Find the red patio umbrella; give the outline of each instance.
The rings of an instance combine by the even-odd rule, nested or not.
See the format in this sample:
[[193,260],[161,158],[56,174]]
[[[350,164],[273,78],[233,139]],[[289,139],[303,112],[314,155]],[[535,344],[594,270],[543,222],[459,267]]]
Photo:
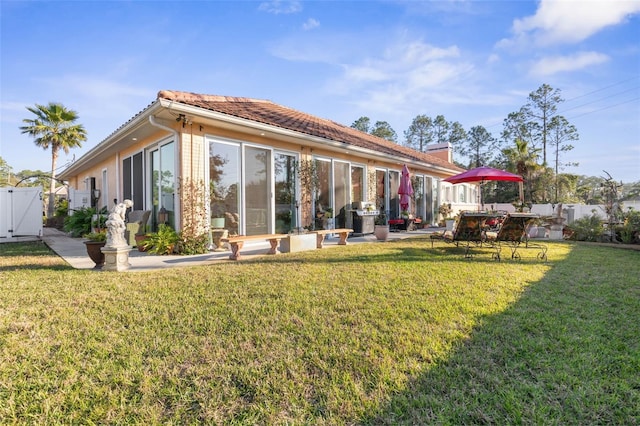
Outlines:
[[[462,183],[477,182],[481,185],[486,181],[492,180],[495,181],[506,181],[523,182],[523,178],[519,175],[511,173],[506,171],[484,166],[482,166],[444,179],[444,181],[454,184]],[[520,195],[520,199],[522,202],[522,185],[519,186]],[[483,205],[482,194],[482,189],[480,189],[481,205]]]
[[402,210],[407,211],[409,208],[410,198],[414,191],[411,183],[410,174],[408,167],[404,164],[402,171],[400,183],[398,193],[400,196],[400,205]]

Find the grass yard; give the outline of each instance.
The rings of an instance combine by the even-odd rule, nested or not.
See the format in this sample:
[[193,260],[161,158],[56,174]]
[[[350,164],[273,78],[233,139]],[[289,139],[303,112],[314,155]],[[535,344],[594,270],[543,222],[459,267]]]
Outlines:
[[432,249],[428,239],[418,238],[394,242],[362,244],[206,266],[137,273],[100,273],[72,269],[40,243],[0,244],[0,423],[78,424],[390,424],[640,424],[640,252],[567,243],[550,243],[547,264],[523,250],[523,260],[494,262],[488,251],[466,261],[459,250],[441,243]]

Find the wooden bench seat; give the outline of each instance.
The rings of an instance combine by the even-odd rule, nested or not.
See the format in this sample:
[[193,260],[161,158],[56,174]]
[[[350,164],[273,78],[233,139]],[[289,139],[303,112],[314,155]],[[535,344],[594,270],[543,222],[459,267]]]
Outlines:
[[338,245],[347,245],[347,239],[349,234],[353,233],[353,229],[343,228],[339,228],[337,229],[326,229],[311,231],[311,232],[316,234],[317,238],[317,248],[323,248],[323,244],[326,234],[338,234],[340,239],[339,240]]
[[258,240],[265,240],[270,242],[270,248],[267,252],[267,254],[277,254],[277,247],[280,240],[287,237],[287,234],[262,234],[260,235],[239,235],[221,239],[221,242],[230,244],[232,252],[228,259],[237,260],[240,258],[240,253],[245,241]]

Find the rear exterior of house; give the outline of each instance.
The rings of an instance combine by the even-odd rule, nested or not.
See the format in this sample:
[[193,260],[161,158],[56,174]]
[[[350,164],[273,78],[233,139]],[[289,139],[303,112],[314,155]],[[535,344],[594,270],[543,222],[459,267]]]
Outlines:
[[426,224],[438,222],[437,209],[441,203],[452,203],[460,208],[475,208],[475,186],[459,185],[454,187],[440,180],[463,171],[451,162],[451,152],[448,144],[434,146],[430,153],[422,153],[339,124],[263,100],[160,90],[156,100],[59,175],[77,190],[100,190],[97,206],[111,208],[115,202],[132,199],[135,210],[151,210],[150,225],[155,230],[161,218],[178,231],[188,225],[208,229],[211,219],[220,218],[215,227],[223,226],[232,233],[251,235],[288,232],[298,227],[317,228],[326,226],[325,213],[329,208],[333,211],[335,227],[352,227],[355,211],[370,202],[390,218],[400,217],[398,191],[402,167],[406,164],[411,172],[414,192],[410,210]]

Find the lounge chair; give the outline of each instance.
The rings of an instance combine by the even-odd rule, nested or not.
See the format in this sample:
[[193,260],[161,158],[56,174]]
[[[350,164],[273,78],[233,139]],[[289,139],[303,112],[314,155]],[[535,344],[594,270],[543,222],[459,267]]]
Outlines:
[[532,243],[529,239],[527,231],[529,224],[540,217],[538,215],[529,213],[508,213],[497,232],[486,232],[486,238],[488,242],[492,243],[497,251],[492,255],[496,260],[501,260],[501,249],[503,244],[507,245],[511,250],[511,259],[520,259],[519,248],[531,248],[540,250],[536,257],[542,260],[547,260],[547,247],[539,243]]
[[455,223],[452,231],[445,231],[441,233],[434,233],[430,236],[432,247],[435,240],[441,240],[458,245],[461,243],[465,244],[465,258],[469,258],[473,256],[470,252],[472,244],[476,246],[481,245],[486,240],[485,233],[485,222],[490,218],[495,217],[495,215],[486,213],[470,212],[461,212]]

